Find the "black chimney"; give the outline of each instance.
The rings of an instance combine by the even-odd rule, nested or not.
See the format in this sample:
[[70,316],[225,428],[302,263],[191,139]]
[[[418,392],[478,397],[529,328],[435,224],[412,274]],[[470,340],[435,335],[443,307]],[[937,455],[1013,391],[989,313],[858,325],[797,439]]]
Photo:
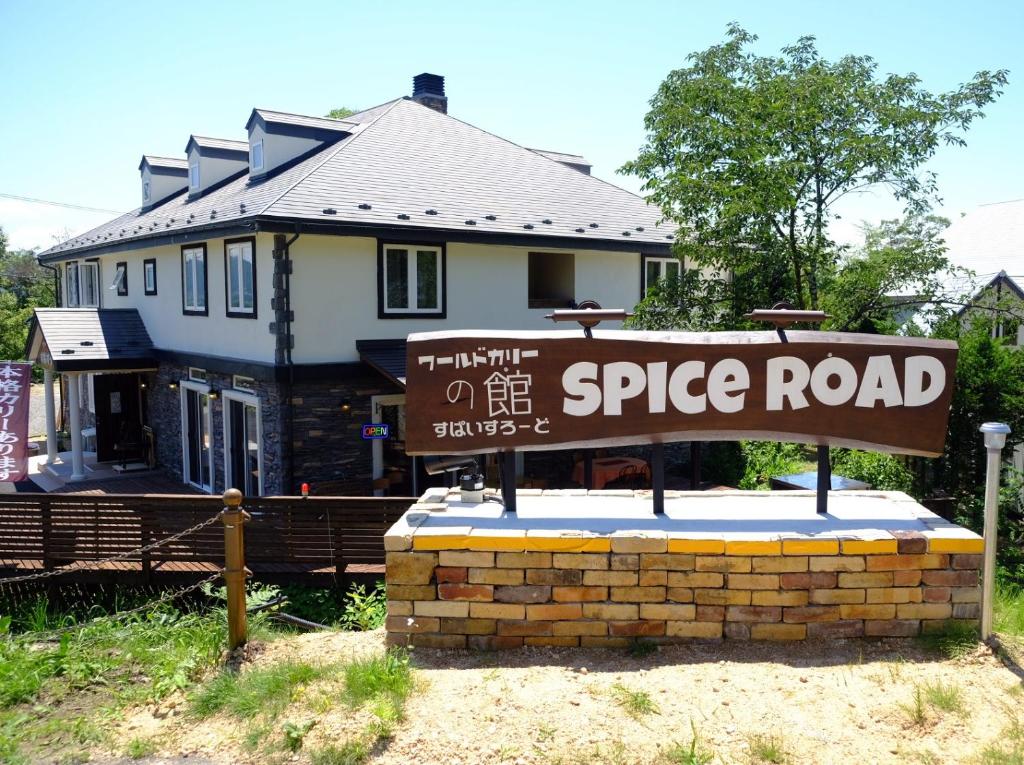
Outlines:
[[412,100],[447,115],[447,105],[448,101],[445,93],[443,76],[427,73],[422,73],[413,77],[413,87]]

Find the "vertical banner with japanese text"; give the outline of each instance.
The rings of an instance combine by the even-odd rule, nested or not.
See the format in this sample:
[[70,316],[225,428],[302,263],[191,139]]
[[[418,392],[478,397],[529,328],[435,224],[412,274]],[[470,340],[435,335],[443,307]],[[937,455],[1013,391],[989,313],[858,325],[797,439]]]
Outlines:
[[28,475],[28,430],[31,374],[31,364],[0,361],[0,482],[15,482],[23,480]]

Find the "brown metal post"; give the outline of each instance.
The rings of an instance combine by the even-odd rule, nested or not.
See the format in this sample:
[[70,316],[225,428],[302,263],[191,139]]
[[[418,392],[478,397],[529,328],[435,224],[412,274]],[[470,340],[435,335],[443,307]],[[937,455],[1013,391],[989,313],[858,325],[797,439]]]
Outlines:
[[224,510],[221,515],[225,533],[225,567],[223,571],[227,592],[228,626],[228,649],[233,650],[247,641],[247,631],[245,581],[250,572],[245,568],[244,549],[244,524],[250,516],[240,507],[244,495],[237,489],[229,489],[223,493]]

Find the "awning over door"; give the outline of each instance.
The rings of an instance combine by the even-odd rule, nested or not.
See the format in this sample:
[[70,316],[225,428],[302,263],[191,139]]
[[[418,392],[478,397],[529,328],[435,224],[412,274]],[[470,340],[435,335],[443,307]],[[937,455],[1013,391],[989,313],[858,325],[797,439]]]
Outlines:
[[36,308],[31,322],[26,352],[27,358],[54,372],[133,371],[156,369],[157,363],[152,342],[137,309],[51,308]]
[[356,344],[361,360],[404,389],[406,385],[406,340],[357,340]]

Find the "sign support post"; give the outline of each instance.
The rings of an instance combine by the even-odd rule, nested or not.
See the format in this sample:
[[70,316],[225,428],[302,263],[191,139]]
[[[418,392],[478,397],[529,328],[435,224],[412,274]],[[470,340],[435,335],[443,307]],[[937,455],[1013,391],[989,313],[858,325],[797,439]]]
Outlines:
[[652,445],[652,462],[651,467],[652,473],[653,507],[655,516],[665,514],[665,501],[664,446],[662,442],[657,442]]
[[817,448],[817,485],[816,510],[818,514],[823,514],[827,513],[828,503],[828,494],[831,488],[831,468],[829,450],[828,445],[819,445]]
[[516,513],[516,454],[515,450],[501,452],[500,459],[500,479],[503,503],[506,511],[512,513]]
[[984,548],[981,635],[982,640],[987,640],[992,633],[995,569],[996,559],[1000,473],[1002,464],[1001,453],[1010,429],[1005,423],[989,422],[982,425],[980,429],[984,436],[984,441],[987,451],[987,462],[984,513]]

